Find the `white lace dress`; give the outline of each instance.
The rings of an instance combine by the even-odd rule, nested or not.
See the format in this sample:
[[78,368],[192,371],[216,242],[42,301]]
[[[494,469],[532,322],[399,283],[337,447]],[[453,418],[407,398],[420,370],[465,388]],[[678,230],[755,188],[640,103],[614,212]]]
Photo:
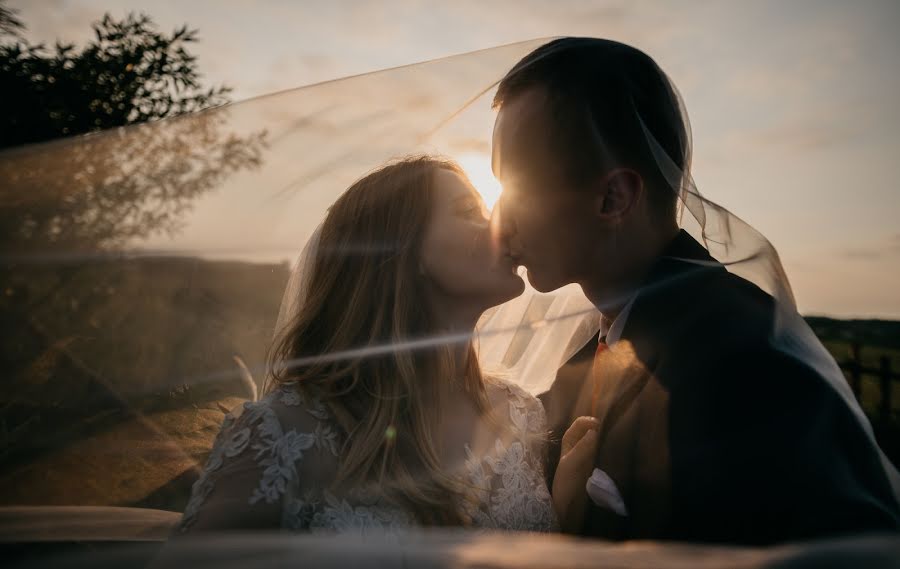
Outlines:
[[[282,387],[257,402],[246,402],[238,416],[227,415],[202,474],[192,489],[192,495],[176,531],[182,533],[205,529],[268,528],[277,527],[296,531],[369,532],[405,532],[417,525],[411,514],[368,491],[357,489],[337,495],[328,490],[337,467],[341,437],[324,405],[314,400],[307,400],[293,387]],[[507,407],[512,436],[497,437],[493,445],[479,445],[483,452],[474,452],[468,443],[463,443],[464,465],[456,476],[472,492],[462,505],[478,528],[532,531],[554,531],[558,529],[543,471],[543,445],[532,442],[545,431],[545,415],[540,401],[514,386],[502,383],[500,407]]]

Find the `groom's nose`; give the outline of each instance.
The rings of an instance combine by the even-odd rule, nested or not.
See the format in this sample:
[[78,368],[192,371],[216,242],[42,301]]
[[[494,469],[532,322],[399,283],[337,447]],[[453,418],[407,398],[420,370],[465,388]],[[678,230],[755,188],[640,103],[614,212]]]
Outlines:
[[509,241],[516,233],[516,225],[514,217],[514,209],[504,196],[504,193],[502,193],[492,213],[491,226],[492,224],[492,233],[499,242],[508,245]]

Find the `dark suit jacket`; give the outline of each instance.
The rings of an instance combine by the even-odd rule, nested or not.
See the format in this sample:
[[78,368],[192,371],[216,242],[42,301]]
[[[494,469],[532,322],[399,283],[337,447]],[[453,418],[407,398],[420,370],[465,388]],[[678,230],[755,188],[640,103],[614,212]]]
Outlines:
[[[583,534],[614,539],[644,538],[737,543],[768,543],[871,530],[898,530],[900,513],[876,449],[846,404],[819,374],[801,361],[772,347],[772,342],[774,299],[751,283],[717,266],[701,266],[671,257],[713,261],[707,251],[683,230],[653,268],[630,312],[619,343],[596,359],[596,373],[590,373],[596,343],[590,343],[562,369],[550,391],[542,396],[557,442],[575,416],[591,414],[591,395],[596,387],[599,398],[595,414],[600,421],[596,464],[615,481],[630,513],[624,518],[589,503]],[[559,448],[551,449],[551,460],[558,458]]]

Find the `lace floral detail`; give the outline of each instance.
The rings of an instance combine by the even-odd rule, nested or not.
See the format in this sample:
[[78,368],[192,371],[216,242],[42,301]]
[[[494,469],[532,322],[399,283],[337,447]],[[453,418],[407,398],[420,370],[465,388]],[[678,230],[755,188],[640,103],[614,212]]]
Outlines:
[[553,530],[554,521],[550,496],[540,470],[526,457],[526,446],[520,441],[515,441],[504,450],[502,443],[498,440],[496,453],[501,459],[489,457],[485,459],[495,474],[500,476],[502,482],[494,491],[490,504],[490,515],[499,527],[518,530],[535,529]]
[[509,417],[519,438],[506,443],[500,439],[496,441],[492,453],[478,458],[467,446],[466,451],[466,470],[474,492],[480,499],[479,511],[469,511],[470,516],[480,526],[500,529],[542,531],[558,530],[550,494],[545,482],[542,469],[542,457],[531,450],[535,436],[544,433],[546,423],[543,407],[537,399],[529,395],[516,386],[507,385]]
[[265,468],[259,486],[250,497],[249,503],[254,504],[262,500],[270,504],[275,502],[286,492],[288,482],[296,478],[296,462],[302,458],[304,452],[313,446],[316,441],[315,435],[307,433],[297,433],[294,429],[273,441],[269,448],[262,448],[257,456],[269,454],[258,463]]
[[517,386],[507,385],[506,387],[510,395],[509,406],[509,410],[510,418],[514,425],[520,432],[530,434],[538,434],[545,429],[546,422],[545,413],[542,404],[534,397],[529,395]]
[[468,478],[471,485],[468,499],[464,505],[464,510],[475,526],[488,528],[493,526],[489,513],[485,510],[484,505],[490,503],[491,491],[491,474],[486,471],[483,457],[476,456],[467,443],[465,447],[466,459],[465,465]]
[[345,533],[350,532],[359,534],[376,533],[396,534],[407,531],[414,525],[415,521],[411,515],[396,507],[379,503],[377,499],[357,494],[355,502],[375,502],[370,504],[353,505],[346,499],[340,499],[326,490],[323,494],[324,499],[320,511],[313,515],[310,525],[310,529],[316,531],[335,531],[339,533]]
[[243,428],[233,434],[225,444],[223,452],[225,457],[232,458],[243,452],[249,442],[251,434],[250,428]]
[[323,450],[327,449],[334,457],[338,457],[338,433],[327,424],[319,423],[316,427],[314,434],[314,441],[317,448]]
[[313,400],[309,405],[307,411],[313,417],[320,421],[328,421],[330,418],[329,413],[325,406],[321,401],[317,400]]
[[526,445],[520,439],[507,445],[498,439],[493,454],[479,459],[473,456],[467,461],[467,470],[477,493],[482,496],[481,508],[486,511],[471,515],[481,526],[500,529],[541,531],[551,531],[557,528],[551,500],[538,460],[529,453]]
[[[199,510],[211,494],[216,474],[228,460],[240,458],[259,470],[256,486],[247,490],[246,504],[279,504],[280,517],[272,522],[291,530],[395,534],[416,526],[412,513],[379,498],[376,492],[359,489],[337,496],[327,489],[328,481],[333,479],[334,460],[338,459],[343,440],[324,404],[292,387],[285,386],[258,402],[245,404],[239,418],[228,416],[224,422],[204,471],[194,487],[180,527],[183,532],[195,519]],[[538,400],[513,386],[506,386],[508,411],[514,436],[496,440],[488,452],[479,455],[465,445],[465,469],[458,474],[460,486],[469,489],[459,505],[475,527],[515,530],[550,531],[557,528],[550,497],[542,471],[542,457],[532,444],[545,428],[543,408]],[[309,460],[331,461],[309,464],[309,472],[319,472],[316,485],[301,477],[300,465]],[[284,406],[278,409],[295,428],[286,431],[272,404]]]
[[[316,426],[314,435],[316,448],[328,450],[333,456],[337,457],[338,451],[337,432],[332,429],[326,422],[329,418],[328,412],[324,405],[318,401],[314,401],[308,404],[307,413],[314,417],[319,421]],[[306,399],[300,390],[295,385],[285,385],[279,389],[279,401],[286,406],[295,407],[308,403]]]
[[280,394],[279,399],[281,403],[287,406],[293,406],[291,407],[299,406],[305,402],[304,398],[297,388],[293,386],[287,386],[287,385],[280,388],[279,392]]
[[524,445],[519,441],[514,442],[505,449],[502,441],[497,440],[495,446],[496,457],[490,456],[484,458],[485,462],[490,466],[494,473],[501,476],[503,489],[514,490],[524,489],[526,485],[527,465],[525,461],[525,454]]
[[270,430],[276,428],[278,424],[273,412],[266,406],[249,402],[244,404],[243,412],[237,420],[233,414],[226,415],[202,474],[198,480],[193,484],[191,496],[178,527],[181,532],[186,531],[195,520],[201,506],[209,496],[214,487],[214,475],[223,465],[226,458],[230,459],[238,456],[249,446],[251,441],[253,424],[260,421],[267,423]]
[[320,494],[310,489],[306,491],[302,498],[298,498],[294,497],[287,499],[282,512],[282,527],[286,529],[298,531],[303,530],[308,531],[312,520],[316,513],[321,510],[321,503]]
[[482,502],[486,501],[490,498],[491,484],[491,475],[487,473],[484,467],[484,459],[475,455],[468,444],[465,445],[466,459],[466,469],[474,492]]

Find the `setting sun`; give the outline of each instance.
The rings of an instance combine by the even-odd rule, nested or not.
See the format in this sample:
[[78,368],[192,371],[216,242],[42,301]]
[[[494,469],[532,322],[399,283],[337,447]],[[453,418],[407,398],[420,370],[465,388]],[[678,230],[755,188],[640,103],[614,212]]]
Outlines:
[[458,161],[468,176],[474,186],[482,196],[488,209],[492,210],[500,195],[502,189],[500,184],[493,174],[491,167],[491,161],[489,156],[477,153],[467,153],[458,157]]

